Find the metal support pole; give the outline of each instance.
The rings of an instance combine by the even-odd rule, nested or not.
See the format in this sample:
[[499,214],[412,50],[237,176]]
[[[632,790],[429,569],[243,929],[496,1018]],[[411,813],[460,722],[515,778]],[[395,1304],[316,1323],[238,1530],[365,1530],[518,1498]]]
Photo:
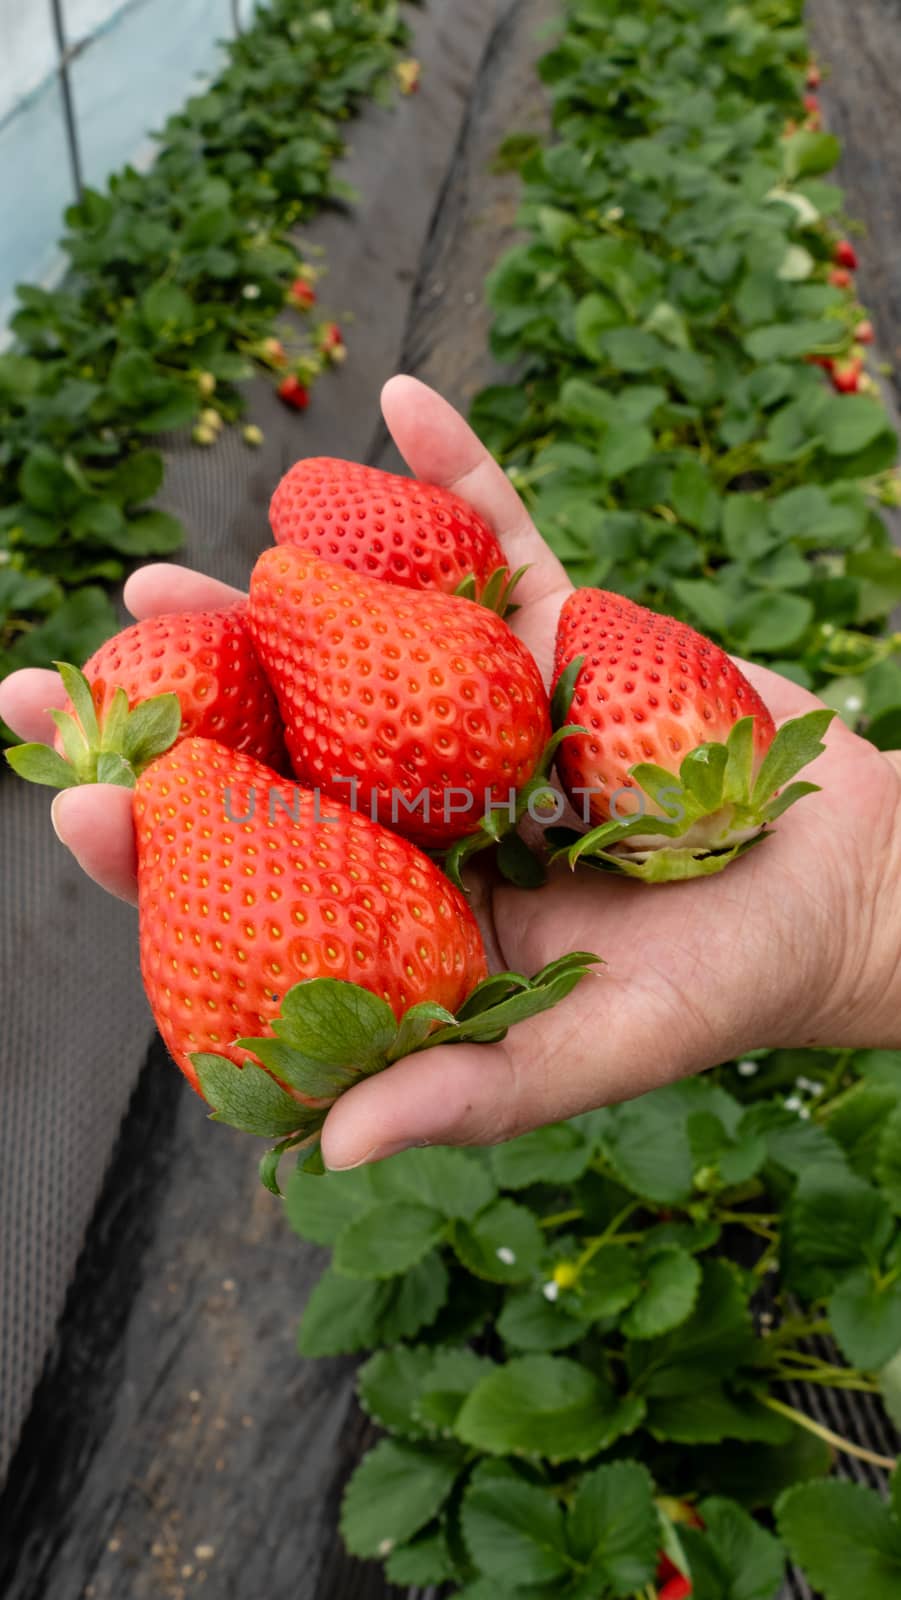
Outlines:
[[83,179],[77,127],[69,68],[71,57],[67,41],[61,0],[50,0],[50,4],[58,50],[58,73],[62,97],[64,119],[72,177],[76,199],[80,201],[83,191]]

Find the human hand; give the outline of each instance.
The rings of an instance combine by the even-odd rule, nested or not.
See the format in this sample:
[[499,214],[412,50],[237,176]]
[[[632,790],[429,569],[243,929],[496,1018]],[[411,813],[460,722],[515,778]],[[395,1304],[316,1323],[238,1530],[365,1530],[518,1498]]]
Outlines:
[[[597,975],[585,978],[562,1007],[517,1026],[497,1045],[437,1047],[358,1084],[334,1105],[322,1133],[326,1164],[339,1169],[388,1155],[414,1143],[491,1143],[604,1103],[629,1097],[761,1046],[901,1045],[901,909],[895,889],[901,853],[901,756],[885,756],[837,723],[809,775],[823,787],[779,820],[774,836],[715,878],[654,887],[557,866],[543,890],[523,891],[478,876],[473,893],[493,966],[530,972],[572,949],[596,950],[608,963]],[[387,384],[382,403],[394,439],[415,475],[453,488],[493,524],[514,568],[528,562],[513,624],[550,679],[557,615],[572,585],[536,530],[511,484],[460,417],[425,386],[403,376]],[[54,827],[90,875],[115,894],[135,899],[131,800],[127,790],[100,785],[64,791],[53,802]],[[158,564],[132,576],[125,601],[138,619],[166,610],[203,609],[231,601],[238,591],[178,567]],[[57,675],[26,670],[0,685],[0,713],[22,737],[52,739],[54,728],[44,708],[63,701]],[[779,723],[819,705],[815,698],[774,673],[750,666],[745,669]]]

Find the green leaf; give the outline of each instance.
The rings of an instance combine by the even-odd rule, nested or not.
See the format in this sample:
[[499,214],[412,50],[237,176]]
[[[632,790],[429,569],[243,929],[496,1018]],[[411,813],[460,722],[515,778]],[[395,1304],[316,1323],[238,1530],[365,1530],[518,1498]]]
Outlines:
[[586,1334],[586,1321],[579,1314],[583,1309],[575,1297],[568,1297],[565,1304],[547,1298],[541,1286],[530,1285],[507,1296],[497,1323],[497,1332],[507,1345],[518,1352],[553,1351],[567,1348]]
[[715,1379],[730,1376],[750,1357],[754,1342],[746,1296],[727,1262],[712,1261],[705,1264],[700,1292],[692,1315],[675,1329],[659,1338],[632,1344],[628,1352],[628,1364],[634,1386],[650,1397],[685,1395],[707,1386]]
[[901,1348],[901,1280],[885,1283],[877,1279],[869,1268],[859,1268],[840,1281],[829,1301],[828,1308],[836,1339],[848,1359],[854,1366],[866,1370],[875,1370],[888,1364]]
[[682,1532],[694,1577],[696,1551],[705,1550],[712,1554],[717,1574],[721,1578],[723,1600],[776,1600],[784,1580],[784,1556],[779,1541],[759,1526],[745,1510],[730,1501],[717,1497],[703,1500],[697,1508],[704,1525],[704,1533],[685,1528]]
[[427,1347],[398,1346],[393,1349],[378,1351],[362,1366],[358,1375],[358,1394],[362,1407],[373,1420],[392,1432],[411,1439],[427,1437],[429,1431],[415,1418],[415,1408],[422,1383],[434,1364],[435,1352]]
[[139,558],[144,556],[169,554],[181,548],[186,541],[186,529],[179,519],[168,513],[157,510],[151,510],[129,517],[104,535],[104,542],[122,554],[134,558]]
[[744,344],[749,355],[759,363],[797,358],[813,351],[823,350],[836,352],[841,346],[843,334],[841,324],[823,321],[800,321],[793,323],[778,324],[756,328],[745,337]]
[[748,1395],[733,1395],[721,1383],[700,1388],[695,1392],[655,1399],[649,1403],[646,1427],[656,1438],[688,1445],[712,1444],[728,1439],[781,1445],[792,1437],[792,1425]]
[[447,1301],[450,1279],[439,1252],[434,1251],[401,1276],[383,1283],[386,1294],[380,1313],[378,1339],[370,1342],[388,1343],[411,1338],[422,1329],[430,1327]]
[[708,534],[714,531],[718,524],[720,512],[720,499],[709,473],[701,463],[690,457],[680,462],[672,478],[670,495],[672,507],[681,520],[702,533]]
[[901,1102],[883,1122],[879,1136],[875,1170],[876,1180],[896,1215],[901,1216]]
[[814,609],[810,600],[797,594],[756,592],[749,595],[736,606],[730,618],[729,633],[745,654],[753,655],[757,652],[771,654],[789,651],[795,648],[814,619]]
[[520,1480],[510,1472],[498,1473],[483,1465],[475,1472],[464,1497],[461,1515],[463,1536],[470,1555],[480,1571],[506,1584],[534,1584],[556,1579],[567,1573],[569,1566],[562,1508],[549,1490]]
[[390,1286],[376,1281],[362,1281],[345,1277],[329,1266],[311,1292],[299,1329],[298,1346],[300,1354],[309,1358],[349,1353],[378,1343],[381,1317]]
[[642,1269],[642,1281],[639,1295],[632,1303],[621,1324],[622,1331],[629,1339],[644,1339],[653,1338],[671,1330],[687,1319],[694,1306],[701,1283],[701,1270],[697,1262],[688,1252],[675,1247],[652,1253]]
[[778,1527],[793,1559],[802,1564],[811,1581],[830,1600],[895,1600],[901,1587],[901,1525],[874,1492],[856,1484],[834,1481],[804,1484],[787,1491],[777,1505]]
[[445,1217],[471,1220],[497,1196],[489,1171],[477,1155],[468,1151],[438,1146],[404,1152],[372,1168],[372,1189],[380,1199],[411,1199],[435,1210]]
[[[123,728],[121,739],[121,755],[138,771],[172,746],[179,733],[182,719],[181,705],[177,693],[166,693],[141,702],[128,716]],[[110,731],[108,722],[104,731],[103,748],[108,746]]]
[[802,129],[782,140],[782,152],[783,168],[786,179],[791,182],[806,176],[813,176],[830,171],[836,166],[841,154],[841,144],[839,139],[831,134]]
[[456,1433],[463,1442],[489,1454],[502,1455],[518,1454],[558,1461],[588,1458],[637,1426],[641,1419],[644,1406],[634,1395],[621,1399],[597,1374],[565,1357],[538,1354],[515,1358],[483,1379],[468,1397],[457,1419]]
[[580,1315],[597,1320],[615,1316],[635,1300],[641,1289],[641,1278],[637,1253],[625,1246],[610,1244],[601,1249],[582,1271],[575,1289],[576,1303]]
[[523,1206],[506,1199],[500,1199],[483,1210],[471,1223],[459,1222],[454,1227],[450,1241],[463,1265],[476,1276],[497,1283],[517,1283],[531,1278],[537,1270],[545,1248],[544,1238],[532,1213]]
[[651,1582],[656,1567],[659,1538],[659,1518],[654,1499],[654,1484],[647,1470],[636,1461],[620,1461],[599,1467],[582,1478],[570,1511],[568,1532],[572,1551],[579,1561],[591,1567],[592,1573],[603,1579],[613,1595],[626,1597]]
[[490,1154],[491,1165],[497,1184],[502,1188],[517,1190],[539,1183],[557,1186],[572,1182],[581,1176],[588,1166],[592,1152],[590,1145],[576,1127],[569,1123],[557,1123],[534,1131],[493,1149]]
[[4,752],[7,761],[14,772],[27,781],[59,789],[77,786],[79,781],[70,763],[43,743],[31,742],[11,747]]
[[204,1097],[213,1108],[214,1118],[247,1132],[265,1137],[280,1138],[293,1133],[318,1131],[325,1115],[302,1106],[275,1083],[267,1073],[250,1061],[240,1068],[227,1058],[213,1054],[198,1053],[191,1056]]
[[290,1177],[285,1188],[285,1214],[291,1226],[300,1237],[322,1245],[333,1245],[346,1224],[374,1205],[372,1178],[375,1167],[365,1166],[342,1173],[327,1173],[321,1176],[313,1175],[297,1170]]
[[407,1541],[438,1514],[451,1492],[462,1464],[456,1452],[439,1450],[433,1445],[422,1449],[406,1443],[385,1438],[367,1454],[349,1482],[343,1498],[341,1514],[341,1532],[350,1553],[360,1557],[386,1557],[396,1544]]
[[852,456],[866,449],[887,433],[893,438],[885,411],[879,401],[864,395],[845,395],[835,398],[824,408],[819,419],[819,431],[823,447],[830,455],[841,457]]
[[784,1213],[783,1267],[788,1284],[806,1299],[826,1296],[849,1271],[864,1264],[877,1265],[894,1229],[893,1219],[884,1198],[867,1183],[838,1166],[815,1166],[803,1171]]
[[685,1204],[691,1194],[693,1173],[691,1152],[684,1121],[678,1114],[678,1099],[665,1089],[613,1108],[603,1136],[603,1148],[620,1181],[635,1194],[661,1205]]
[[430,1532],[428,1527],[408,1544],[397,1547],[390,1553],[385,1566],[385,1574],[389,1583],[407,1588],[440,1585],[455,1576],[455,1566],[449,1550],[446,1536],[442,1527]]
[[334,1259],[336,1268],[350,1277],[369,1279],[387,1278],[405,1272],[430,1252],[441,1239],[446,1227],[446,1221],[439,1211],[412,1202],[386,1201],[346,1223],[335,1244]]
[[482,1377],[492,1370],[492,1363],[465,1346],[431,1352],[433,1357],[430,1369],[423,1377],[415,1405],[415,1417],[430,1433],[439,1432],[447,1436],[452,1432],[460,1409],[466,1398]]

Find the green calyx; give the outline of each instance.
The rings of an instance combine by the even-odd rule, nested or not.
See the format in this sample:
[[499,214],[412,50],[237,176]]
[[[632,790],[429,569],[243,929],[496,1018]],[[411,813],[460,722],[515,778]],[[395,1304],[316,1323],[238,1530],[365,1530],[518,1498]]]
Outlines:
[[6,758],[13,770],[26,780],[59,789],[100,782],[132,789],[142,770],[175,742],[181,725],[181,707],[177,694],[171,692],[147,699],[130,711],[125,690],[118,687],[102,720],[98,717],[90,686],[83,672],[70,664],[57,661],[56,665],[73,709],[65,712],[54,708],[50,713],[58,730],[64,755],[41,743],[25,743],[6,750]]
[[752,716],[737,721],[725,743],[702,744],[684,758],[677,775],[651,763],[637,764],[629,775],[652,807],[621,821],[613,819],[581,836],[558,830],[548,836],[555,847],[552,860],[566,859],[573,868],[581,861],[601,870],[613,871],[653,883],[670,882],[716,874],[766,836],[769,825],[798,800],[818,789],[816,783],[790,781],[824,750],[822,738],[835,713],[822,708],[787,722],[777,733],[755,777]]
[[492,846],[496,847],[495,861],[503,877],[521,888],[539,888],[547,878],[544,861],[532,851],[516,830],[527,815],[543,827],[548,819],[559,814],[560,796],[549,780],[557,751],[564,738],[588,732],[580,725],[567,723],[579,669],[584,658],[579,656],[561,677],[553,695],[551,706],[552,735],[546,744],[532,777],[517,792],[511,808],[505,805],[489,812],[481,819],[478,830],[457,842],[445,855],[442,864],[445,872],[459,888],[465,889],[462,879],[463,867],[472,856]]
[[495,613],[503,618],[512,615],[518,607],[512,604],[514,592],[528,568],[524,565],[511,574],[506,566],[499,567],[491,573],[480,594],[477,591],[475,574],[468,574],[453,591],[456,596],[468,599]]
[[455,1016],[439,1004],[424,1001],[410,1008],[398,1022],[386,1001],[350,981],[319,978],[295,984],[284,997],[280,1014],[272,1023],[273,1037],[239,1039],[236,1044],[257,1058],[240,1067],[223,1055],[198,1053],[191,1057],[204,1097],[212,1108],[211,1119],[279,1142],[263,1156],[260,1171],[263,1184],[278,1195],[277,1171],[282,1155],[292,1148],[301,1148],[300,1162],[310,1170],[322,1169],[315,1152],[319,1133],[330,1105],[347,1089],[404,1057],[441,1044],[498,1042],[511,1025],[549,1009],[565,998],[599,958],[579,951],[550,963],[531,979],[510,971],[489,977],[478,984]]

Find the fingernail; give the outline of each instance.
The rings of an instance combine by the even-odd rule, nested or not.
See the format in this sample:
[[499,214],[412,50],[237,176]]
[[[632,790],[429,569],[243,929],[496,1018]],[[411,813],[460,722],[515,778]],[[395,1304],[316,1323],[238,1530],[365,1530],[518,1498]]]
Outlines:
[[367,1164],[387,1159],[410,1149],[428,1147],[430,1140],[415,1139],[395,1142],[374,1146],[358,1159],[344,1163],[326,1162],[328,1171],[337,1173],[356,1169]]
[[50,813],[51,824],[58,839],[63,842],[58,823],[58,809],[63,797],[65,790],[55,795],[51,804]]

